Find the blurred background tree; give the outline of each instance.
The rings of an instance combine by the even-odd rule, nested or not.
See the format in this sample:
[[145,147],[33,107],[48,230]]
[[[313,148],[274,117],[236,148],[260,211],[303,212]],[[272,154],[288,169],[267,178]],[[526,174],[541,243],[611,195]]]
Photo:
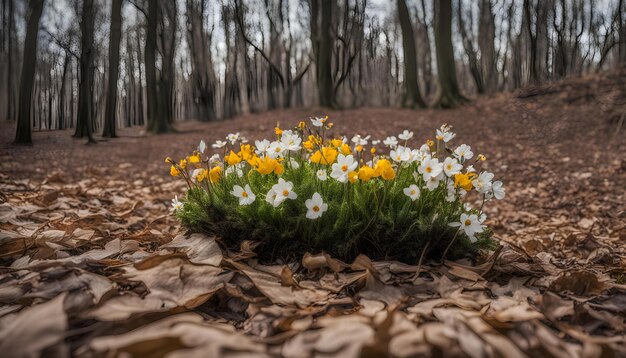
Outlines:
[[174,130],[176,122],[189,120],[210,121],[281,108],[302,107],[352,108],[384,106],[418,108],[427,106],[448,108],[458,106],[478,95],[506,91],[621,66],[626,60],[626,5],[624,0],[482,0],[478,1],[374,0],[83,0],[1,0],[0,67],[0,113],[8,120],[17,120],[16,142],[30,143],[30,131],[72,129],[77,137],[93,138],[93,133],[115,138],[118,128],[144,126],[148,132],[162,133]]

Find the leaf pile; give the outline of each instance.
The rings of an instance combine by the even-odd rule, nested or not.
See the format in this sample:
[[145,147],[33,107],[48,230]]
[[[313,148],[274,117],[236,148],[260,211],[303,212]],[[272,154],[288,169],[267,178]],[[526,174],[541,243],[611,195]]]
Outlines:
[[[269,266],[256,263],[253,242],[244,242],[240,250],[223,253],[214,239],[197,234],[179,233],[165,205],[176,184],[158,182],[147,190],[133,182],[115,181],[105,184],[94,179],[67,185],[60,174],[52,174],[41,184],[3,179],[6,199],[0,206],[0,255],[3,265],[0,276],[0,349],[11,356],[66,355],[87,356],[128,353],[134,356],[331,356],[342,357],[383,354],[400,357],[445,354],[464,356],[599,356],[604,353],[626,354],[625,337],[626,287],[616,270],[615,260],[623,258],[623,246],[616,256],[615,243],[594,235],[587,222],[579,223],[583,230],[561,229],[560,234],[573,230],[559,248],[560,256],[536,248],[547,243],[527,241],[522,249],[506,244],[474,267],[463,262],[429,263],[420,267],[393,262],[373,262],[363,255],[348,264],[324,255],[305,255],[299,262]],[[548,225],[565,225],[556,220]],[[582,249],[569,252],[572,245]]]

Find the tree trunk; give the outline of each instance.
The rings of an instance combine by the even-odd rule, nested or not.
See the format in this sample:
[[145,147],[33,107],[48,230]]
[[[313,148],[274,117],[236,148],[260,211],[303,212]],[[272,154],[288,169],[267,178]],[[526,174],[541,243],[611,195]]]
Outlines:
[[67,72],[70,64],[70,54],[66,53],[64,58],[62,74],[61,83],[61,87],[59,92],[58,115],[58,119],[59,129],[66,129],[66,124],[65,105],[66,100],[65,96],[66,92]]
[[195,115],[199,121],[210,121],[216,119],[215,106],[215,85],[216,81],[210,49],[211,38],[206,36],[204,25],[204,18],[205,0],[201,0],[199,7],[195,0],[187,0],[187,14],[189,29],[188,37],[189,41],[192,70],[191,81],[192,102],[195,107]]
[[116,137],[116,115],[117,93],[117,86],[119,67],[119,55],[121,35],[122,18],[121,16],[122,0],[112,0],[111,15],[111,23],[109,49],[109,64],[108,87],[104,122],[103,137]]
[[159,2],[156,0],[148,0],[148,13],[145,48],[144,52],[145,58],[145,68],[148,110],[147,127],[148,131],[156,134],[169,132],[173,129],[164,112],[163,107],[160,103],[157,87],[156,66],[157,26],[159,19]]
[[30,15],[28,19],[25,39],[24,43],[23,60],[20,83],[17,126],[15,141],[16,144],[32,144],[31,133],[31,125],[30,121],[31,113],[31,105],[32,93],[35,75],[37,48],[37,42],[39,23],[44,4],[44,0],[29,0],[29,9]]
[[404,78],[405,92],[402,102],[402,106],[406,108],[422,108],[426,107],[424,102],[420,94],[417,75],[417,56],[414,36],[408,8],[406,4],[405,0],[398,0],[398,12],[400,25],[402,32],[403,53],[405,74]]
[[14,79],[13,68],[13,34],[15,21],[14,18],[14,0],[8,0],[8,5],[9,11],[8,18],[9,24],[8,22],[7,66],[7,113],[6,118],[9,120],[15,120],[13,77]]
[[480,56],[481,70],[485,91],[490,93],[497,90],[498,80],[498,74],[496,64],[495,37],[495,20],[493,10],[493,5],[491,0],[482,0],[480,4],[480,17],[478,35],[478,42],[480,50]]
[[316,62],[316,72],[319,101],[320,106],[327,107],[336,107],[335,103],[331,70],[332,42],[331,32],[333,9],[337,3],[333,0],[311,0],[311,34],[314,45]]
[[94,4],[93,0],[85,0],[83,3],[80,26],[81,30],[80,76],[76,131],[73,137],[80,138],[87,136],[89,143],[96,143],[92,136],[93,105],[92,94],[93,68],[93,48],[94,26]]
[[457,81],[455,63],[452,42],[451,24],[452,18],[452,7],[451,0],[433,0],[433,6],[435,10],[434,32],[435,38],[439,88],[434,103],[434,107],[447,108],[453,108],[468,101],[460,93]]

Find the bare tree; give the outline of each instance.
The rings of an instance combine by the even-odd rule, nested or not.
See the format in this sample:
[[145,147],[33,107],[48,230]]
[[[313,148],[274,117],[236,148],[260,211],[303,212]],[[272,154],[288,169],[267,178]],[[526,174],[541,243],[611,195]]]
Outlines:
[[326,107],[336,107],[333,84],[331,63],[332,53],[332,41],[331,28],[332,24],[333,10],[336,6],[336,0],[310,0],[311,25],[311,39],[315,56],[316,68],[316,74],[319,102],[320,105]]
[[29,0],[29,14],[26,32],[26,37],[24,42],[23,61],[20,83],[17,126],[16,132],[15,143],[20,144],[28,144],[32,143],[30,118],[31,114],[31,100],[35,74],[33,70],[37,62],[37,44],[39,24],[44,4],[44,0]]
[[92,92],[93,88],[93,59],[94,51],[93,47],[94,35],[94,0],[85,0],[82,7],[80,24],[81,34],[80,76],[76,132],[75,130],[74,137],[79,138],[88,137],[88,143],[96,143],[92,136],[93,102]]
[[122,6],[122,0],[112,0],[110,37],[109,48],[109,65],[108,86],[103,133],[103,137],[116,137],[116,120],[117,90],[117,86],[119,67],[119,57],[121,37],[122,18],[121,14]]
[[402,31],[402,35],[404,66],[405,73],[404,80],[405,94],[403,95],[402,106],[408,108],[424,108],[425,104],[420,94],[417,75],[417,57],[415,45],[415,41],[408,8],[405,0],[398,0],[397,4],[399,20]]
[[460,93],[457,81],[452,39],[451,25],[452,17],[452,7],[451,0],[434,0],[435,18],[434,27],[438,74],[438,92],[435,97],[434,106],[444,108],[453,108],[467,101]]
[[169,132],[173,130],[171,123],[165,115],[167,108],[165,103],[162,103],[162,97],[159,96],[160,87],[157,81],[156,61],[157,41],[157,29],[160,16],[160,2],[157,0],[148,0],[148,7],[147,25],[145,47],[144,53],[145,57],[145,68],[148,110],[147,129],[149,132],[157,134]]

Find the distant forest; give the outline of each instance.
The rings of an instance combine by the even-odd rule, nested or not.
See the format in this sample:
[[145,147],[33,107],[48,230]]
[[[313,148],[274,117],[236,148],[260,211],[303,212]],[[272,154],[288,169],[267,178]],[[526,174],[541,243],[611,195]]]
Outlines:
[[372,106],[452,108],[477,96],[616,67],[626,62],[626,5],[624,0],[237,0],[1,0],[0,67],[0,116],[17,121],[16,143],[30,143],[32,130],[74,129],[74,136],[92,141],[94,132],[113,138],[120,127],[143,126],[151,133],[171,132],[176,121],[187,120],[210,121],[280,108],[316,106],[338,108]]

